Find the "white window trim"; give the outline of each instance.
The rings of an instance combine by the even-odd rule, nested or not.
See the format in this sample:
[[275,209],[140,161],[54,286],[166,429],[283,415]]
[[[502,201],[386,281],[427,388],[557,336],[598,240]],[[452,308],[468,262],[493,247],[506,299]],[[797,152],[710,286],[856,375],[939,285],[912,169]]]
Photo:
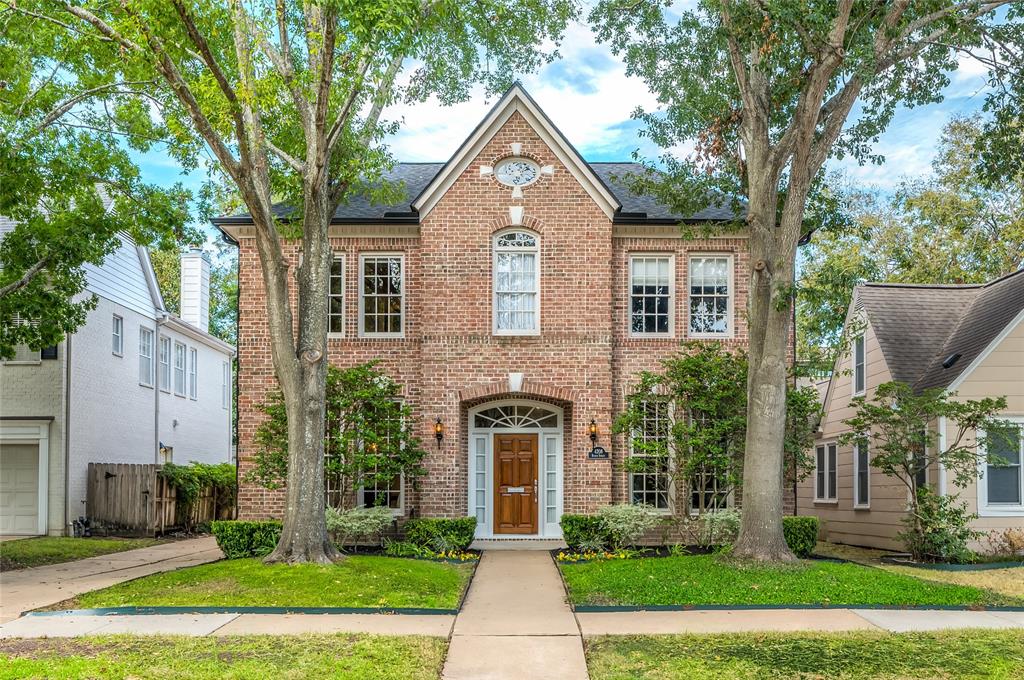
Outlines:
[[229,408],[231,401],[231,379],[230,362],[226,361],[222,361],[222,409],[226,410]]
[[[407,325],[406,308],[406,260],[404,252],[389,252],[385,251],[377,252],[360,253],[357,283],[359,290],[358,315],[357,326],[357,337],[364,338],[399,339],[404,338]],[[365,301],[363,281],[364,271],[364,263],[367,258],[383,258],[392,257],[400,259],[401,279],[401,332],[397,333],[365,332],[364,327],[364,317]]]
[[191,346],[188,350],[188,376],[188,393],[191,400],[198,400],[198,349]]
[[[541,332],[541,251],[539,234],[527,228],[519,226],[501,230],[492,236],[491,246],[492,292],[491,298],[492,308],[492,334],[496,336],[539,336]],[[498,330],[497,281],[497,256],[498,250],[497,243],[499,238],[507,234],[516,232],[526,233],[534,237],[536,244],[535,248],[508,248],[507,252],[526,252],[535,254],[535,302],[534,329],[516,329]]]
[[[686,285],[686,330],[685,337],[696,339],[727,339],[735,337],[735,258],[734,254],[725,252],[689,252],[687,256]],[[714,257],[728,259],[728,295],[727,314],[728,324],[726,333],[698,333],[691,330],[691,316],[690,308],[692,260],[702,258],[711,258]]]
[[[172,382],[174,385],[173,389],[175,396],[186,397],[187,383],[187,346],[183,343],[174,340],[171,357],[172,361]],[[183,358],[182,374],[183,378],[182,383],[182,391],[178,392],[176,379],[177,373],[177,353],[178,346],[185,350],[182,354]]]
[[[676,257],[675,253],[657,252],[633,252],[629,254],[627,265],[627,300],[626,319],[629,336],[635,338],[659,338],[672,339],[676,337]],[[669,304],[668,324],[669,328],[668,333],[652,332],[638,332],[632,330],[632,312],[633,282],[632,277],[633,269],[632,265],[635,258],[667,258],[669,262],[669,288],[668,292]]]
[[[347,284],[346,267],[346,259],[344,253],[333,253],[332,263],[337,262],[341,262],[341,285],[342,291],[340,295],[341,303],[341,319],[342,327],[341,331],[330,331],[330,300],[332,296],[330,292],[330,273],[328,284],[328,339],[339,339],[345,337],[347,307],[346,282]],[[404,262],[403,265],[403,331],[405,326],[404,313]],[[361,325],[361,311],[360,313],[360,327]],[[363,288],[360,284],[360,292]],[[360,268],[360,276],[362,271]]]
[[[989,503],[986,473],[988,465],[987,460],[987,450],[984,455],[978,455],[977,496],[978,517],[1015,517],[1024,516],[1024,451],[1018,468],[1021,484],[1021,502],[1016,504],[1010,503]],[[1011,416],[1001,415],[997,418],[1021,427],[1021,445],[1024,449],[1024,416]],[[980,440],[984,437],[984,431],[979,429],[977,435]]]
[[[404,474],[400,474],[399,506],[396,508],[389,508],[393,517],[403,517],[405,514],[405,497],[406,486]],[[365,507],[364,486],[359,486],[356,491],[357,499],[357,507]]]
[[152,329],[140,325],[139,334],[139,354],[141,359],[144,355],[142,353],[142,338],[148,332],[150,336],[150,354],[148,358],[149,362],[149,378],[148,382],[143,380],[140,375],[139,385],[149,388],[153,388],[156,377],[156,362],[157,348],[156,335]]
[[[668,477],[667,508],[654,508],[656,512],[667,516],[673,514],[676,507],[677,500],[676,485],[670,472],[663,473]],[[633,505],[632,495],[633,491],[632,481],[634,476],[642,473],[636,473],[630,472],[627,476],[627,484],[628,504]],[[668,406],[667,418],[669,419],[669,431],[670,433],[675,411],[675,403],[668,399]],[[626,446],[629,457],[633,457],[633,440],[637,435],[631,432]],[[672,453],[670,449],[667,462],[670,470],[673,460]],[[657,391],[654,393],[656,398],[661,392]],[[637,457],[650,457],[641,454]],[[671,434],[667,435],[671,438]]]
[[[866,393],[867,374],[866,340],[864,334],[860,333],[852,338],[850,352],[851,362],[851,392],[853,397],[862,396]],[[857,388],[857,345],[858,341],[862,344],[863,350],[863,385],[859,391]]]
[[[865,509],[870,509],[871,489],[870,444],[865,445],[868,451],[867,478],[867,500],[859,498],[859,479],[860,467],[859,458],[861,442],[854,442],[852,447],[853,459],[853,508],[858,510]],[[838,450],[837,452],[837,466],[838,464]],[[867,442],[867,436],[864,441]]]
[[[837,505],[839,500],[838,485],[838,474],[835,470],[836,482],[835,486],[836,494],[835,498],[829,498],[825,495],[827,492],[829,473],[828,460],[828,447],[832,446],[836,448],[836,467],[838,467],[838,460],[839,454],[837,441],[833,440],[819,443],[815,445],[814,493],[813,503],[823,505]],[[825,490],[819,489],[818,482],[817,449],[820,447],[824,448],[823,462],[825,466]]]
[[[123,357],[124,355],[124,321],[123,317],[117,314],[112,314],[112,334],[111,338],[117,337],[117,348],[112,347],[112,356]],[[114,333],[115,327],[118,332]]]
[[[171,393],[171,389],[173,378],[173,344],[170,337],[166,336],[159,336],[157,341],[156,360],[157,372],[156,381],[159,385],[160,390],[167,393]],[[166,365],[168,368],[166,381],[163,380],[163,363],[160,359],[161,348],[165,340],[167,343],[168,351],[167,355],[168,359]]]

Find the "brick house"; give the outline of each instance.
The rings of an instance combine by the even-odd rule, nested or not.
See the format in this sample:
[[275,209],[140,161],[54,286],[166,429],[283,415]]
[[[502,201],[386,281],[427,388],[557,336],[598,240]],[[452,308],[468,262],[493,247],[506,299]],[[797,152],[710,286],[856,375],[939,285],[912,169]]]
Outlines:
[[[717,205],[690,216],[675,215],[651,197],[633,194],[621,180],[636,164],[586,162],[518,84],[505,94],[447,163],[398,163],[391,178],[404,181],[408,199],[390,207],[355,201],[339,208],[329,230],[336,257],[332,278],[329,360],[340,367],[379,358],[382,369],[402,385],[429,453],[425,463],[429,475],[412,485],[375,490],[402,516],[477,516],[479,537],[513,534],[558,538],[562,512],[589,512],[613,502],[647,502],[666,509],[672,502],[689,502],[686,493],[669,492],[664,475],[629,475],[621,470],[625,442],[610,437],[610,426],[639,370],[654,369],[687,338],[711,339],[735,346],[745,346],[748,267],[745,233],[684,241],[678,224],[727,221],[734,215]],[[251,465],[253,435],[263,416],[258,407],[275,385],[258,257],[247,216],[218,217],[213,223],[239,244],[239,465],[242,479]],[[240,518],[281,516],[284,494],[243,484],[239,498]],[[609,459],[591,459],[591,423]],[[435,446],[435,423],[443,424],[444,438]],[[291,242],[289,254],[297,258],[297,245]]]

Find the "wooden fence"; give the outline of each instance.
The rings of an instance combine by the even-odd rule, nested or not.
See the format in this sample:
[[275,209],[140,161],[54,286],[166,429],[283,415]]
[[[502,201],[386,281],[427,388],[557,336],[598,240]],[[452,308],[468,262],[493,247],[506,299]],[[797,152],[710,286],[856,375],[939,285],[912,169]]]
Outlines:
[[101,526],[114,533],[148,536],[154,536],[176,528],[190,526],[217,519],[232,519],[234,507],[223,507],[218,510],[218,500],[214,489],[204,487],[187,518],[179,510],[175,490],[159,473],[161,466],[154,464],[89,463],[87,475],[86,517],[95,525]]

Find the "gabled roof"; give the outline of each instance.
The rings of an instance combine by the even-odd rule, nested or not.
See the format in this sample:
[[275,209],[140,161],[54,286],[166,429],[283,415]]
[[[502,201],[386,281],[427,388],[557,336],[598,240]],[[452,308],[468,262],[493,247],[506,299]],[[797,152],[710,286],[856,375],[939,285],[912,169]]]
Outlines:
[[950,387],[955,381],[968,373],[991,345],[1024,314],[1024,269],[984,284],[963,285],[863,284],[855,289],[855,299],[863,306],[894,380],[911,384],[916,390]]
[[[354,196],[338,207],[332,219],[332,224],[419,223],[508,118],[517,112],[533,126],[565,166],[616,223],[676,224],[682,222],[726,221],[741,218],[725,200],[688,215],[677,213],[652,196],[634,193],[626,184],[625,179],[630,174],[642,174],[647,171],[642,164],[630,162],[586,162],[523,88],[517,83],[506,92],[447,162],[398,163],[383,176],[384,181],[404,184],[404,197],[392,204],[375,204],[364,195]],[[244,213],[212,219],[213,224],[219,227],[252,224],[249,215]],[[274,215],[287,219],[293,212],[293,207],[283,203],[273,205]]]

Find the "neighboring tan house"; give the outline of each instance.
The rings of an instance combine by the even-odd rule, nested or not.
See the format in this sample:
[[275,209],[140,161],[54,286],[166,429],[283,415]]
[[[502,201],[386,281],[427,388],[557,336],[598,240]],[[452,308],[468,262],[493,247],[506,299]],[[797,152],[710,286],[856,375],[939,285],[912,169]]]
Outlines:
[[[681,340],[698,338],[740,348],[747,345],[748,246],[746,232],[684,240],[679,223],[704,224],[734,220],[731,210],[715,205],[693,215],[677,215],[651,197],[630,192],[623,179],[641,167],[630,163],[587,163],[519,85],[511,88],[446,163],[401,163],[391,177],[405,182],[406,200],[380,207],[359,198],[339,207],[328,229],[335,257],[331,283],[328,352],[331,363],[342,367],[372,360],[401,385],[427,450],[426,477],[407,487],[399,479],[385,488],[353,490],[363,502],[383,495],[399,516],[476,516],[479,538],[506,535],[558,538],[561,513],[591,512],[612,502],[645,502],[664,510],[691,503],[695,494],[717,494],[713,480],[703,480],[696,488],[671,491],[664,472],[628,475],[620,464],[629,454],[621,438],[610,439],[609,430],[640,370],[658,370],[660,360],[679,350]],[[240,518],[281,516],[285,495],[243,481],[253,462],[253,435],[265,416],[259,408],[276,384],[269,346],[265,296],[251,218],[237,214],[213,222],[239,244],[239,418]],[[652,406],[647,436],[662,434],[664,412]],[[608,458],[592,457],[591,422]],[[291,240],[284,249],[293,264],[299,260],[299,244]],[[440,421],[444,437],[435,445],[435,424]]]
[[[209,259],[197,250],[182,256],[181,319],[166,312],[147,251],[122,235],[120,246],[99,266],[86,265],[87,293],[95,295],[98,303],[83,326],[58,345],[34,352],[22,346],[12,361],[0,362],[0,535],[60,535],[70,532],[70,523],[86,513],[86,480],[88,463],[231,462],[231,362],[235,348],[209,334]],[[0,235],[14,227],[9,221],[0,222]]]
[[[998,417],[1016,425],[1016,443],[997,453],[1008,465],[979,465],[978,476],[964,488],[957,488],[945,469],[927,469],[926,483],[941,494],[957,494],[979,518],[972,523],[977,530],[987,532],[1013,527],[1024,529],[1024,285],[1024,270],[981,285],[864,284],[856,287],[847,319],[848,350],[839,358],[825,394],[825,411],[815,446],[815,471],[798,488],[798,512],[818,515],[823,521],[824,536],[828,541],[890,549],[902,548],[895,537],[902,529],[908,501],[906,485],[869,466],[870,451],[837,444],[838,437],[849,430],[842,421],[853,416],[850,399],[861,394],[870,399],[878,385],[892,380],[907,383],[916,389],[941,388],[963,400],[1005,396],[1008,406]],[[938,445],[945,447],[949,437],[957,435],[942,418],[935,424]],[[974,445],[976,434],[972,432],[965,443]]]

